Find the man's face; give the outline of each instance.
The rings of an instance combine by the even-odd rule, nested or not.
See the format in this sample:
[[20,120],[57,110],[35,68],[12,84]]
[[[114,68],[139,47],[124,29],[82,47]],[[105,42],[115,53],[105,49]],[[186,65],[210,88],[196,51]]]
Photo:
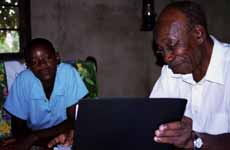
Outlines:
[[186,23],[186,18],[184,14],[179,11],[175,9],[170,9],[161,14],[161,15],[157,23],[156,37],[156,41],[158,46],[158,50],[162,52],[163,53],[164,61],[167,63],[174,73],[185,74],[192,73],[200,63],[201,61],[201,52],[200,52],[196,41],[194,36],[193,35],[193,29],[189,29]]
[[34,48],[32,48],[32,50],[29,63],[27,64],[28,66],[35,75],[36,77],[40,79],[41,82],[49,83],[54,81],[55,79],[56,72],[57,66],[58,63],[56,54],[51,51],[48,47],[42,46],[38,46]]

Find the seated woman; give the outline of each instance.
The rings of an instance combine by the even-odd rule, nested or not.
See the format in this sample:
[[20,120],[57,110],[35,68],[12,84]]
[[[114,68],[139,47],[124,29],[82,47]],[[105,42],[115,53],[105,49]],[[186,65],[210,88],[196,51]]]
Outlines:
[[17,150],[28,150],[32,145],[49,140],[60,134],[70,130],[73,126],[73,117],[71,120],[70,114],[71,110],[75,108],[75,104],[88,93],[88,91],[75,68],[68,64],[63,63],[59,63],[59,55],[56,53],[52,43],[45,39],[41,38],[36,38],[31,41],[25,51],[25,60],[28,68],[19,74],[13,84],[10,92],[4,105],[4,108],[12,115],[12,132],[13,136],[16,140],[14,144]]

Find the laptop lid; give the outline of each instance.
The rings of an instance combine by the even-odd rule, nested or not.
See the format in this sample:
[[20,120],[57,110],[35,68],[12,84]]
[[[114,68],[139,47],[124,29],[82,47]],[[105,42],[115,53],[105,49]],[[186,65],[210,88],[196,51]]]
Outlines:
[[167,98],[148,98],[142,97],[140,98],[106,98],[90,99],[80,100],[79,105],[78,112],[75,127],[75,135],[74,139],[73,150],[172,150],[174,146],[167,144],[160,144],[153,141],[154,131],[158,128],[160,124],[178,120],[180,120],[183,116],[187,100],[183,99]]

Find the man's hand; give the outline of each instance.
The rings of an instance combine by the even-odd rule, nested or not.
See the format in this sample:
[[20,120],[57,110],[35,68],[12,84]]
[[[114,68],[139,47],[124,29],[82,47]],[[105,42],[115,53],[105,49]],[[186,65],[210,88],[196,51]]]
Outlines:
[[34,136],[29,136],[25,138],[11,139],[7,140],[2,142],[0,146],[1,147],[0,149],[1,149],[5,150],[3,149],[18,150],[28,150],[32,147],[34,142],[36,141],[36,137]]
[[35,140],[33,139],[35,138],[31,138],[30,137],[26,138],[22,140],[16,140],[15,145],[14,145],[16,149],[14,150],[28,150],[32,147]]
[[181,121],[173,122],[161,125],[160,125],[159,129],[155,131],[155,134],[154,141],[159,143],[163,143],[172,144],[180,148],[192,148],[193,146],[193,142],[192,125],[192,121],[190,118],[184,117],[183,118]]
[[48,143],[48,147],[51,148],[56,145],[59,144],[66,146],[69,146],[73,144],[74,130],[70,130],[69,132],[61,134],[60,135],[56,137]]

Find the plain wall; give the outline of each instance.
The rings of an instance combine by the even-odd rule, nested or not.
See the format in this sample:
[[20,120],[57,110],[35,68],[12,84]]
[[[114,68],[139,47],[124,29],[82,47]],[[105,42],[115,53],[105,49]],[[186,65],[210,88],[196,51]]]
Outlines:
[[[141,23],[142,0],[93,0],[89,1],[83,0],[31,0],[31,13],[32,37],[44,37],[52,41],[56,49],[60,52],[62,59],[66,60],[71,59],[84,59],[88,56],[94,56],[98,63],[98,76],[100,96],[148,96],[156,80],[160,73],[160,67],[155,64],[156,60],[152,48],[152,32],[148,32],[140,31]],[[230,24],[229,13],[230,1],[226,0],[220,0],[218,1],[210,0],[208,1],[200,1],[206,10],[210,29],[210,32],[222,40],[230,40],[230,35],[227,31]],[[158,15],[160,11],[170,0],[155,0],[155,4],[156,14]]]

